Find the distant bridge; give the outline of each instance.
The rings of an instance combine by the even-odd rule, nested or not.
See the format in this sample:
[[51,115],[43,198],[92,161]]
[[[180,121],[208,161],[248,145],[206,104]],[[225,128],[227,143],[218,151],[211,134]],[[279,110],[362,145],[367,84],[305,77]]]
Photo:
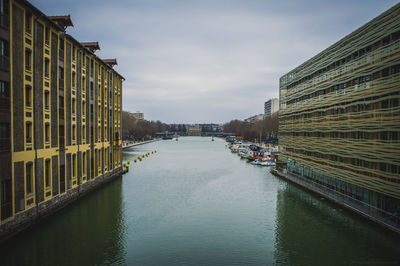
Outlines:
[[[179,132],[170,131],[166,132],[159,132],[155,133],[155,135],[160,137],[165,136],[171,136],[175,135],[182,136],[195,136],[193,135],[192,135],[188,132]],[[208,136],[223,137],[230,136],[234,135],[234,133],[216,132],[200,132],[200,136]]]

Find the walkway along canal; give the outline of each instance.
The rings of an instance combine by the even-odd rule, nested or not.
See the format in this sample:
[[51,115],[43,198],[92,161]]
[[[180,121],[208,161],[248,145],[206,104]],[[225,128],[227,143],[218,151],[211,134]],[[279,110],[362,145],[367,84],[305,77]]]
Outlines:
[[[27,232],[9,240],[0,246],[1,265],[92,265],[96,264],[131,265],[269,265],[273,264],[294,265],[400,264],[400,255],[399,237],[327,201],[269,173],[267,169],[250,165],[227,149],[223,140],[206,137],[181,137],[178,141],[164,140],[126,149],[123,154],[124,161],[130,160],[130,171],[122,177],[118,178],[47,219]],[[155,150],[158,151],[135,164],[134,158]]]

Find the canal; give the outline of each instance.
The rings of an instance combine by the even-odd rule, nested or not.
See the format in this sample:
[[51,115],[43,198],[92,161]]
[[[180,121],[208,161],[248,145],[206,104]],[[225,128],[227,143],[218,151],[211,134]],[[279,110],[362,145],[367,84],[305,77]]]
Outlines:
[[[363,264],[396,265],[400,263],[400,243],[399,238],[357,216],[270,174],[267,169],[251,165],[226,149],[224,140],[198,137],[183,137],[178,140],[165,140],[131,148],[123,153],[124,160],[131,160],[130,172],[124,175],[46,219],[36,226],[0,245],[0,265],[272,265],[358,265]],[[133,158],[155,150],[158,152],[135,164]]]

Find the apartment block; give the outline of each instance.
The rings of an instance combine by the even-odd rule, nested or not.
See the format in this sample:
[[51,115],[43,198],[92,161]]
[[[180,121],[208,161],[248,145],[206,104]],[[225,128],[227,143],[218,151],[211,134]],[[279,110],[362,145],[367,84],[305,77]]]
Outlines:
[[399,223],[400,201],[400,29],[400,3],[393,7],[280,78],[280,103],[279,126],[280,163],[279,170],[301,178],[302,182],[308,182],[319,189],[334,194],[338,200],[346,200],[361,210],[367,209],[372,216],[377,215],[389,223],[394,222]]
[[97,42],[81,43],[66,33],[66,29],[73,25],[70,16],[47,16],[27,1],[21,0],[0,0],[0,103],[0,171],[1,225],[32,215],[31,209],[41,210],[78,192],[84,190],[87,184],[111,175],[119,174],[122,170],[121,156],[122,152],[121,129],[122,101],[122,81],[125,79],[112,68],[116,63],[115,59],[102,60],[94,53],[100,48]]
[[265,102],[264,107],[264,113],[265,117],[269,116],[274,113],[278,111],[279,111],[279,100],[277,98],[273,98]]

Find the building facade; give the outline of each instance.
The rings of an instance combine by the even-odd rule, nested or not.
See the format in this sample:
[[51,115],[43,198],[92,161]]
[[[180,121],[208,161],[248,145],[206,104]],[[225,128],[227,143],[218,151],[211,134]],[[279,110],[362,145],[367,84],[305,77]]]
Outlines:
[[135,119],[140,120],[144,120],[144,114],[141,112],[137,111],[134,113],[130,113]]
[[201,130],[199,126],[197,125],[191,125],[187,127],[187,134],[190,136],[200,136],[201,134]]
[[257,114],[259,115],[255,115],[248,118],[244,119],[245,122],[254,123],[257,121],[262,120],[266,117],[264,114]]
[[279,126],[280,163],[287,166],[287,173],[295,175],[328,191],[333,192],[345,199],[350,200],[359,207],[376,213],[390,222],[395,221],[399,224],[400,200],[400,28],[400,3],[387,11],[280,78],[280,103]]
[[265,102],[264,107],[264,113],[265,117],[270,116],[271,114],[276,112],[279,111],[279,100],[277,98],[273,98]]
[[0,171],[1,225],[11,222],[19,217],[33,215],[32,209],[40,210],[76,192],[81,191],[96,180],[122,171],[121,156],[122,152],[121,129],[122,97],[122,85],[123,77],[113,69],[112,65],[98,58],[94,53],[99,43],[80,43],[64,31],[69,26],[73,26],[69,16],[48,17],[28,2],[23,0],[1,0],[0,39],[1,50],[0,65]]

